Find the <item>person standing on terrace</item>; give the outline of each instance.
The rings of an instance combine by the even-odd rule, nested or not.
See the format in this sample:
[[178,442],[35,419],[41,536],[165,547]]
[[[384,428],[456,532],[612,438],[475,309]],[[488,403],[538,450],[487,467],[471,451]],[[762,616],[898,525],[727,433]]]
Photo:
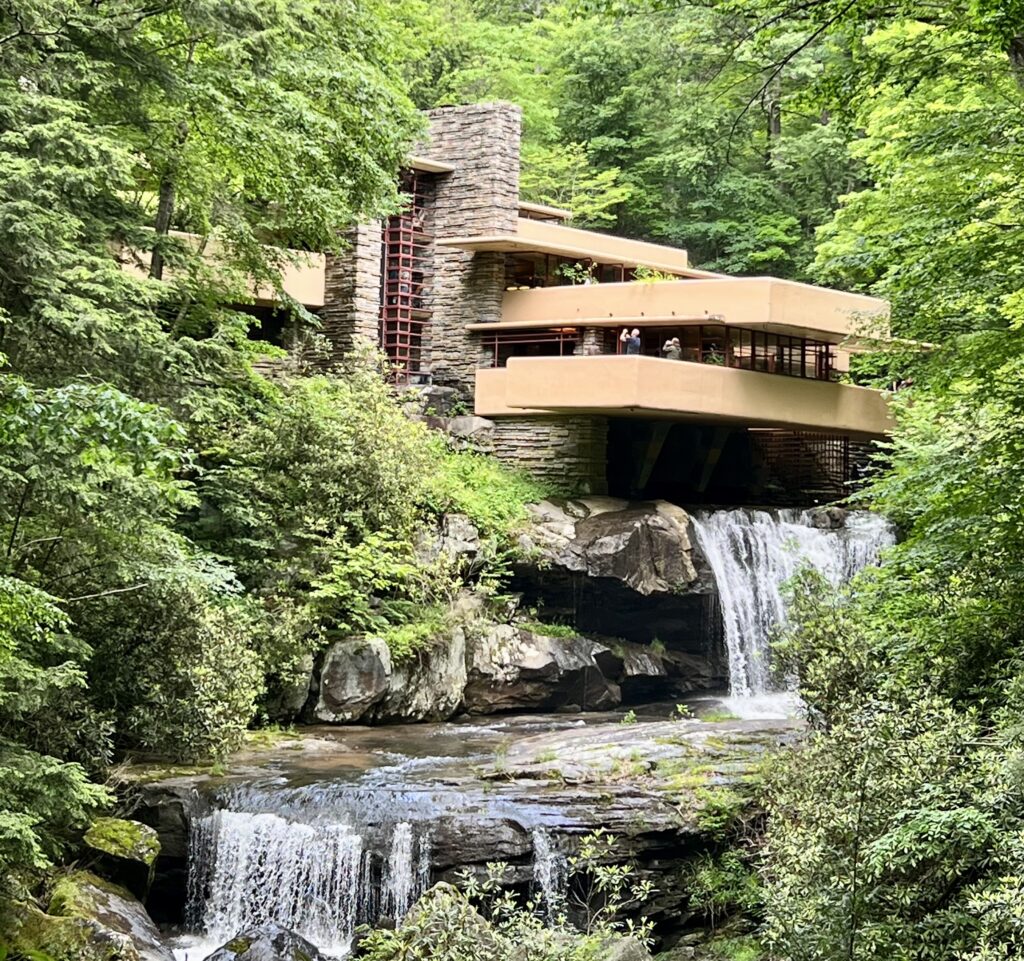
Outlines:
[[624,328],[620,336],[620,341],[625,344],[625,351],[626,355],[639,355],[641,351],[641,342],[639,329],[635,328],[630,332],[627,328]]

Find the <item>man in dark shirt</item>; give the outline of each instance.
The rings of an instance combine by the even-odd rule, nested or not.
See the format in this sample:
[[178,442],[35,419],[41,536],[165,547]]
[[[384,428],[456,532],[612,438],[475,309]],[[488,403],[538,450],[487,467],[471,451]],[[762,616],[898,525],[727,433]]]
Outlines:
[[624,328],[620,336],[620,341],[625,344],[625,351],[626,355],[639,355],[641,351],[641,342],[639,329],[634,328],[631,332]]

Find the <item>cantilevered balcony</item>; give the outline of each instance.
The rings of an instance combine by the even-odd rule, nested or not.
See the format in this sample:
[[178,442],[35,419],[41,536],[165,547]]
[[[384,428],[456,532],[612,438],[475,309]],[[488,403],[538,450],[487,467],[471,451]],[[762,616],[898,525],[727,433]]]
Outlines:
[[475,411],[485,417],[520,416],[532,414],[586,414],[621,417],[666,418],[676,421],[817,431],[855,437],[879,437],[891,430],[891,420],[883,394],[870,389],[824,381],[780,376],[722,366],[641,356],[512,357],[505,366],[476,371]]
[[488,251],[512,254],[539,254],[592,264],[612,264],[627,268],[646,267],[674,275],[689,277],[714,277],[721,276],[690,267],[687,252],[681,249],[564,226],[553,222],[519,217],[514,232],[438,238],[438,245],[473,251]]
[[[288,261],[282,264],[282,288],[286,294],[309,309],[316,310],[323,307],[325,302],[325,284],[326,258],[324,253],[288,250]],[[179,231],[171,231],[172,236],[197,250],[201,250],[209,262],[215,264],[223,259],[223,248],[214,240]],[[148,275],[151,258],[149,251],[126,251],[123,261],[125,269],[139,276]],[[257,306],[274,307],[278,301],[277,293],[272,287],[262,286],[251,280],[248,291]],[[167,267],[164,274],[165,279],[173,278],[173,270]]]
[[504,295],[501,323],[471,325],[470,330],[522,329],[571,326],[589,327],[658,326],[715,322],[795,336],[813,336],[835,343],[863,332],[884,333],[887,327],[888,305],[884,300],[769,277],[737,278],[722,277],[654,282],[609,283],[507,291]]

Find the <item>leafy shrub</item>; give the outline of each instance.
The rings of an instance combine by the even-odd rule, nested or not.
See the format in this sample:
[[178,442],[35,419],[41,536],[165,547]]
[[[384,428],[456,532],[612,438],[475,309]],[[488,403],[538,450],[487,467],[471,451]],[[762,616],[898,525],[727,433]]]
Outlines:
[[88,650],[67,632],[68,622],[53,598],[15,578],[0,577],[0,888],[6,885],[9,871],[14,868],[45,868],[61,855],[74,833],[85,825],[96,810],[110,801],[105,789],[89,782],[85,768],[39,751],[75,746],[74,713],[61,710],[69,699],[76,703],[86,677],[78,661]]
[[97,611],[90,627],[98,633],[92,676],[95,695],[105,703],[119,704],[118,725],[122,746],[187,761],[220,757],[240,746],[262,687],[261,661],[250,640],[259,629],[262,613],[253,600],[212,592],[209,585],[181,571],[149,586],[148,590],[128,598],[108,599],[102,612]]
[[745,861],[738,851],[731,849],[716,855],[706,853],[699,855],[690,867],[684,883],[690,895],[691,905],[701,911],[714,926],[722,917],[737,912],[743,912],[749,915],[756,911],[760,903],[760,886],[756,872]]
[[458,513],[467,515],[484,536],[508,538],[526,517],[526,505],[554,494],[549,488],[525,474],[507,467],[492,458],[473,453],[444,451],[440,439],[434,439],[432,445],[435,461],[431,474],[424,479],[424,487],[421,495],[424,506],[435,514]]

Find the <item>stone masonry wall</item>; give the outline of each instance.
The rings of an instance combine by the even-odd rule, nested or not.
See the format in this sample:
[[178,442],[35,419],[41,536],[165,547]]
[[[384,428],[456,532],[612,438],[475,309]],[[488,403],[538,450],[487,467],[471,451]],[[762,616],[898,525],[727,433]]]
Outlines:
[[582,335],[574,350],[574,354],[578,356],[590,356],[602,354],[604,347],[604,332],[603,328],[587,327],[582,329]]
[[321,312],[321,331],[331,344],[331,361],[335,362],[351,350],[357,338],[363,338],[375,344],[379,341],[380,292],[381,274],[381,222],[372,222],[352,229],[348,233],[349,248],[340,254],[327,256],[325,275],[325,304]]
[[[508,102],[441,108],[430,112],[430,140],[416,149],[420,155],[452,164],[456,171],[437,179],[431,228],[438,239],[455,236],[515,233],[518,214],[521,108]],[[504,254],[493,252],[470,252],[438,245],[435,249],[431,328],[426,351],[436,384],[456,387],[469,395],[473,388],[474,371],[483,359],[478,339],[464,330],[465,324],[499,321],[504,287]]]
[[599,417],[524,417],[496,419],[493,437],[493,452],[502,461],[527,471],[536,477],[576,494],[606,494],[607,420]]

